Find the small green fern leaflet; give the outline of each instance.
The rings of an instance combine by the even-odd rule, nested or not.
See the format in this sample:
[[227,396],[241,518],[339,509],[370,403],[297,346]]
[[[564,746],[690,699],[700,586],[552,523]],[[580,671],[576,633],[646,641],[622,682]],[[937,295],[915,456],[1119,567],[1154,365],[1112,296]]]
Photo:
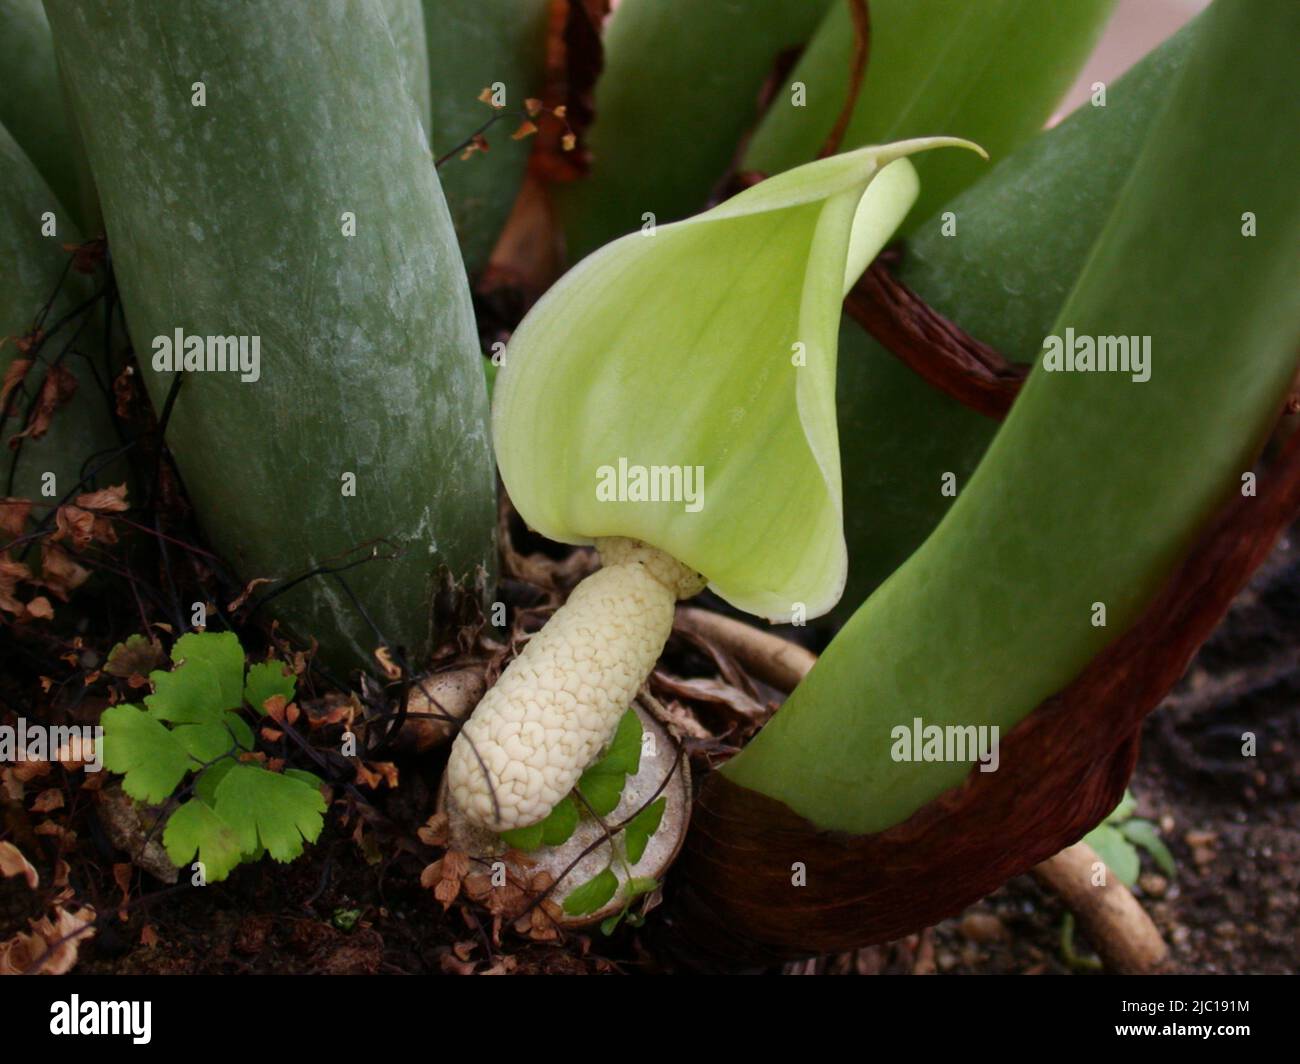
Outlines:
[[[643,728],[634,710],[629,709],[622,718],[606,752],[584,772],[574,793],[561,801],[543,821],[531,826],[501,833],[502,840],[515,849],[527,852],[543,846],[560,846],[571,837],[580,820],[580,807],[599,817],[607,816],[618,807],[627,778],[639,771],[642,748]],[[631,868],[641,860],[650,839],[659,828],[667,803],[662,797],[650,803],[624,824],[610,827],[611,837],[622,835],[629,879],[624,889],[625,908],[602,923],[608,935],[628,913],[628,908],[636,898],[653,890],[658,881],[652,878],[631,876]],[[563,902],[564,911],[571,916],[584,915],[598,911],[618,893],[619,883],[611,865],[570,892]]]
[[122,788],[132,799],[155,804],[186,799],[169,817],[162,839],[171,861],[182,868],[198,857],[204,883],[225,879],[236,866],[267,854],[284,863],[301,855],[304,842],[316,841],[323,825],[322,781],[310,773],[292,770],[277,774],[255,760],[240,760],[255,750],[254,732],[242,714],[246,705],[264,716],[268,700],[278,696],[287,702],[295,695],[296,679],[277,661],[261,662],[245,670],[245,654],[234,633],[200,633],[182,636],[171,650],[172,669],[149,674],[155,691],[144,698],[144,706],[121,703],[103,713],[105,767],[123,775]]

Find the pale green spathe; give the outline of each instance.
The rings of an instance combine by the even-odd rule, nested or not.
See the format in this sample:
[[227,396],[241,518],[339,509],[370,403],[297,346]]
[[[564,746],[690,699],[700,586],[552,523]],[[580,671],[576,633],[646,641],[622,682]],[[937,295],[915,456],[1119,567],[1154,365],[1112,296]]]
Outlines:
[[[560,280],[530,313],[512,337],[495,391],[494,438],[503,479],[519,512],[533,528],[558,541],[586,544],[601,536],[623,536],[647,541],[705,575],[716,592],[741,609],[776,620],[815,616],[833,607],[843,589],[846,569],[834,387],[839,311],[844,292],[876,254],[917,197],[915,174],[904,156],[938,146],[975,146],[946,137],[862,149],[782,173],[693,219],[624,237],[588,257]],[[603,470],[622,468],[676,471],[682,482],[702,471],[703,495],[692,503],[679,494],[655,501],[597,496]]]

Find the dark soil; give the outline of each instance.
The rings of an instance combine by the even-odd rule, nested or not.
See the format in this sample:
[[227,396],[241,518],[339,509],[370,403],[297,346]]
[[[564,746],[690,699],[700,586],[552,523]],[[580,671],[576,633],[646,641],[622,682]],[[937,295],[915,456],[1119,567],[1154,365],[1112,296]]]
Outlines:
[[[1177,877],[1168,882],[1145,854],[1138,895],[1170,947],[1172,971],[1190,973],[1294,973],[1300,952],[1300,675],[1300,554],[1293,536],[1280,543],[1170,697],[1146,722],[1139,766],[1130,787],[1139,802],[1138,814],[1156,822],[1177,863]],[[966,912],[926,933],[937,971],[1055,973],[1070,971],[1059,946],[1063,906],[1028,877],[1020,877]],[[870,963],[901,971],[916,963],[917,943],[874,950]],[[1242,735],[1250,731],[1257,737],[1257,757],[1242,757]]]
[[[490,914],[458,898],[447,911],[420,882],[421,872],[439,853],[416,836],[431,814],[442,754],[397,759],[400,787],[366,794],[374,809],[343,799],[335,803],[322,840],[292,865],[260,864],[239,869],[227,882],[202,889],[165,885],[130,865],[108,840],[95,814],[95,796],[80,785],[83,775],[58,769],[6,809],[4,837],[17,842],[42,873],[42,889],[34,896],[19,879],[0,880],[0,941],[24,927],[50,900],[61,836],[71,892],[102,915],[95,937],[81,945],[77,971],[108,973],[288,973],[651,972],[661,968],[636,930],[563,936],[544,942],[520,935],[507,919],[494,945]],[[1296,915],[1300,894],[1300,667],[1296,638],[1300,606],[1300,551],[1284,541],[1163,707],[1147,721],[1140,765],[1132,784],[1141,815],[1157,823],[1177,862],[1177,876],[1169,881],[1145,855],[1139,896],[1171,947],[1171,969],[1191,973],[1295,972],[1300,936]],[[1060,944],[1064,907],[1027,877],[1019,877],[962,915],[900,942],[787,966],[789,972],[1027,973],[1055,974],[1092,971],[1086,938],[1075,936],[1076,961],[1068,963]],[[34,811],[34,796],[53,787],[63,791],[66,805],[45,815]],[[679,674],[699,672],[699,661],[677,648]],[[1242,734],[1256,735],[1257,757],[1241,756]],[[130,897],[124,904],[114,867],[126,875]]]

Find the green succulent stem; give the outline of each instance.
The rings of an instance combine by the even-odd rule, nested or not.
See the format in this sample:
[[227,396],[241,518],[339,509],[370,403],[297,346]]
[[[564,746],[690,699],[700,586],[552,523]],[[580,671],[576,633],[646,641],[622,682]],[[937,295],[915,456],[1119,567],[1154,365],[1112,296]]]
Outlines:
[[[301,640],[318,639],[322,658],[335,669],[367,664],[380,641],[418,657],[432,649],[447,618],[434,611],[449,583],[468,597],[481,595],[495,568],[495,493],[487,426],[487,400],[466,277],[408,77],[380,0],[337,5],[288,5],[269,19],[261,3],[133,0],[106,5],[50,0],[46,7],[104,210],[117,280],[144,382],[158,410],[175,395],[166,438],[208,538],[242,578],[273,577],[280,585],[270,607]],[[159,358],[159,344],[174,337],[174,353],[234,340],[260,347],[260,363],[251,373]],[[419,10],[406,2],[407,25],[418,27]]]
[[[1151,375],[1144,384],[1118,373],[1034,371],[975,475],[932,536],[855,614],[773,722],[722,771],[734,782],[777,799],[818,827],[867,834],[898,823],[971,772],[970,763],[899,761],[890,757],[892,730],[920,718],[937,725],[986,725],[1008,730],[1047,698],[1065,687],[1103,647],[1128,628],[1223,501],[1239,490],[1279,412],[1295,368],[1300,324],[1300,209],[1291,180],[1300,167],[1300,104],[1284,71],[1295,71],[1300,8],[1281,0],[1217,3],[1053,332],[1150,337]],[[1274,72],[1262,82],[1247,75],[1259,69]]]

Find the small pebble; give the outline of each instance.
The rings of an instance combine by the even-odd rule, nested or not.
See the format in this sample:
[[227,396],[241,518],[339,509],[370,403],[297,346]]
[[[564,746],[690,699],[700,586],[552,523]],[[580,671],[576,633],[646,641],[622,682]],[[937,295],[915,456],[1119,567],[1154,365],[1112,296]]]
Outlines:
[[1145,895],[1155,898],[1159,898],[1164,896],[1168,888],[1168,881],[1164,876],[1153,873],[1143,873],[1139,878],[1138,883]]
[[959,926],[960,933],[970,942],[987,943],[1004,940],[1007,936],[1006,930],[1001,920],[993,914],[977,912],[971,912],[964,916]]

